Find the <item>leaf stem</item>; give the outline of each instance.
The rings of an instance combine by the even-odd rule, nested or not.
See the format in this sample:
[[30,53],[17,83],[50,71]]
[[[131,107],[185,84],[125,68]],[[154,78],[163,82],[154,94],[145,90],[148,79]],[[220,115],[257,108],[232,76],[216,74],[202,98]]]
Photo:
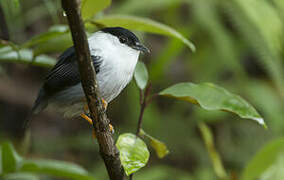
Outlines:
[[214,170],[216,174],[219,179],[224,180],[228,179],[228,176],[225,170],[221,160],[220,156],[215,147],[212,133],[210,129],[206,124],[201,122],[202,123],[198,123],[198,127],[200,131],[204,142],[207,150],[211,159],[213,166]]

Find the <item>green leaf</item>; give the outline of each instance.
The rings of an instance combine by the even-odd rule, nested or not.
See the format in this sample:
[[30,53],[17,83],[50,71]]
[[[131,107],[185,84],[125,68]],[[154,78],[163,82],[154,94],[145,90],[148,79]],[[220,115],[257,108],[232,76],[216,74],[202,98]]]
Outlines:
[[133,134],[129,133],[125,133],[125,134],[120,135],[117,141],[116,145],[120,152],[120,156],[121,162],[127,175],[129,175],[137,171],[141,168],[145,166],[148,161],[149,157],[149,152],[145,143],[138,137],[137,137]]
[[40,179],[36,176],[32,174],[28,173],[11,173],[4,176],[4,178],[6,180],[38,180]]
[[53,66],[56,62],[56,60],[55,59],[45,55],[42,55],[34,57],[32,51],[28,49],[21,49],[17,51],[12,49],[10,46],[6,46],[2,48],[0,48],[0,62],[2,61],[6,62],[21,63],[34,65],[38,66],[49,67]]
[[94,20],[95,23],[101,24],[107,26],[119,26],[127,28],[133,30],[138,30],[140,31],[152,33],[164,35],[176,38],[180,40],[185,44],[193,51],[195,51],[195,46],[180,33],[174,29],[169,26],[166,25],[150,19],[149,18],[145,18],[133,16],[119,15],[108,15],[110,16],[105,16],[101,18],[97,19]]
[[230,112],[234,113],[238,115],[242,118],[251,119],[256,121],[260,124],[266,127],[263,119],[254,108],[247,102],[239,96],[229,92],[225,89],[211,83],[194,84],[192,83],[180,83],[167,88],[158,94],[161,95],[175,98],[199,105],[201,107],[206,110],[221,110]]
[[283,169],[284,165],[284,153],[283,152],[279,154],[281,155],[278,155],[276,162],[271,166],[263,173],[262,174],[260,178],[262,180],[280,180],[284,179],[284,173]]
[[34,54],[36,55],[48,53],[61,53],[67,49],[68,48],[72,46],[73,46],[71,35],[70,33],[64,33],[56,35],[56,38],[51,38],[46,41],[42,42],[43,43],[38,43],[34,48]]
[[111,5],[111,0],[83,0],[81,4],[81,13],[84,20],[90,18],[96,14],[96,13],[101,11]]
[[[122,12],[126,14],[149,14],[152,12],[158,11],[160,12],[162,10],[168,9],[173,6],[177,5],[181,3],[188,3],[188,1],[186,0],[154,0],[156,1],[150,0],[145,0],[141,1],[133,0],[126,0],[128,1],[123,1],[115,6],[117,7],[112,8],[112,12]],[[151,6],[148,5],[151,4]]]
[[49,40],[59,37],[61,35],[65,34],[70,31],[69,30],[67,25],[57,25],[50,27],[48,31],[44,33],[38,34],[40,35],[35,36],[21,46],[24,48],[29,48],[33,46],[38,46],[36,45],[42,44],[48,41]]
[[142,90],[146,87],[148,79],[148,72],[146,67],[144,63],[140,61],[139,60],[136,66],[134,76],[137,86]]
[[1,147],[2,167],[2,173],[6,174],[7,173],[13,172],[17,170],[19,164],[22,160],[22,158],[18,155],[13,146],[11,143],[5,142],[6,143],[2,143]]
[[77,165],[72,163],[59,161],[53,160],[26,160],[21,163],[19,170],[21,172],[26,172],[43,174],[54,175],[52,176],[62,177],[70,179],[87,180],[93,180],[94,178],[88,174],[88,172],[80,166]]
[[156,153],[159,158],[164,158],[168,153],[169,155],[169,151],[166,145],[162,142],[146,133],[144,130],[141,130],[139,134],[143,137],[146,137],[150,142],[151,147],[155,150]]
[[[253,180],[260,177],[263,173],[271,168],[276,163],[279,158],[283,157],[284,149],[284,138],[280,138],[270,142],[257,153],[248,163],[246,167],[242,173],[241,179],[244,180]],[[284,166],[280,167],[278,168],[284,168],[282,167]]]

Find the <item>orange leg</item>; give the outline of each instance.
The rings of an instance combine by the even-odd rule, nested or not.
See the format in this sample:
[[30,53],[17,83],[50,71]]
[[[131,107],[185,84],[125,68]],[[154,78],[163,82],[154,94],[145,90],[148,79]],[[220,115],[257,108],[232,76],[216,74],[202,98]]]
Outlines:
[[[84,119],[90,124],[93,125],[92,119],[90,117],[83,113],[81,113],[80,116]],[[110,123],[109,125],[109,129],[111,133],[114,133],[114,129],[112,125]],[[93,137],[95,140],[96,136],[95,131],[93,129]]]
[[[92,119],[87,116],[86,114],[82,113],[79,115],[84,119],[90,124],[92,125],[93,124]],[[92,135],[94,139],[96,139],[96,135],[94,129],[92,131]]]
[[92,125],[93,123],[91,118],[85,114],[83,113],[81,113],[80,116],[84,119],[88,121],[88,123]]
[[104,109],[106,110],[108,105],[107,101],[105,101],[102,97],[102,101]]
[[89,112],[88,104],[86,103],[83,108],[85,114],[88,114]]

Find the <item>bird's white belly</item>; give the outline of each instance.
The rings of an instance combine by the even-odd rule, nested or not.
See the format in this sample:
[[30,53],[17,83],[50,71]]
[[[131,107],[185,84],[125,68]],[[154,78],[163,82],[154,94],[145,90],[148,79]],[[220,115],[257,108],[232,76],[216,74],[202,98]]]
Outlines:
[[107,74],[107,73],[98,74],[98,77],[97,77],[100,95],[108,102],[112,101],[115,97],[117,97],[120,93],[126,86],[130,81],[132,79],[134,68],[133,71],[112,71],[112,72]]
[[[131,63],[125,64],[120,64],[120,66],[116,64],[108,64],[108,66],[104,66],[104,64],[100,67],[100,71],[97,75],[97,79],[99,91],[102,98],[108,102],[110,102],[120,94],[120,93],[132,79],[135,68],[137,61],[133,60]],[[81,83],[78,84],[61,92],[56,96],[56,99],[52,99],[50,103],[56,111],[56,109],[65,114],[63,116],[70,118],[78,115],[83,112],[83,108],[85,103],[85,96],[82,87]]]
[[[94,54],[98,56],[102,57],[103,60],[99,68],[99,71],[97,75],[97,79],[99,91],[102,98],[108,102],[112,101],[116,97],[120,94],[120,93],[131,80],[138,60],[139,55],[139,51],[133,49],[124,45],[118,45],[103,39],[98,38],[93,41],[89,41],[91,54]],[[70,117],[76,116],[83,112],[83,107],[85,103],[85,96],[82,87],[80,83],[63,91],[56,95],[56,99],[52,99],[48,104],[54,104],[57,109],[64,113],[65,116]]]

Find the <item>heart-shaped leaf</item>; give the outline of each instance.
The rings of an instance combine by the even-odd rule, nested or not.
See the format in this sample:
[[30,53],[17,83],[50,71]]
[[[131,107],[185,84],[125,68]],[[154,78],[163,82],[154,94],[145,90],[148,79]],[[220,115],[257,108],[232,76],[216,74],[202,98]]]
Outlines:
[[266,127],[263,119],[254,108],[247,102],[239,96],[229,92],[225,89],[210,83],[195,84],[191,83],[180,83],[167,88],[158,94],[161,95],[171,97],[189,102],[198,105],[202,108],[206,110],[221,110],[231,112],[236,114],[243,118],[251,119],[256,121],[265,127]]
[[145,166],[148,161],[150,155],[146,145],[141,139],[133,134],[129,133],[125,133],[125,134],[120,135],[117,141],[116,145],[120,152],[120,158],[126,174],[129,175],[137,171],[141,168]]
[[134,76],[137,86],[142,90],[146,87],[148,79],[148,72],[146,67],[144,63],[140,61],[139,60],[136,66]]
[[108,15],[110,16],[105,16],[101,18],[97,19],[94,20],[95,23],[101,24],[105,26],[119,26],[127,28],[133,30],[138,30],[140,31],[152,33],[164,35],[176,38],[180,40],[185,44],[193,51],[195,51],[195,46],[179,32],[169,26],[166,25],[150,19],[149,18],[145,18],[133,16],[119,15]]

